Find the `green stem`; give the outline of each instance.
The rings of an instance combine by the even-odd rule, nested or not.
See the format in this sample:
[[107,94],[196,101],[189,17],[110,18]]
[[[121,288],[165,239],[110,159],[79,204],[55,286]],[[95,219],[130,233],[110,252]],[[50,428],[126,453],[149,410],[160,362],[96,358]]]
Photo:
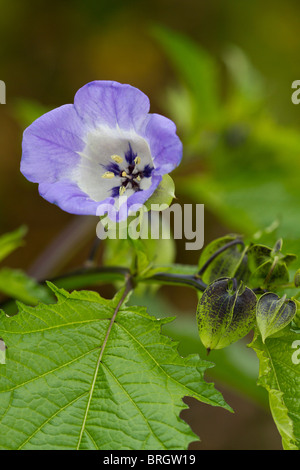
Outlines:
[[102,359],[110,334],[118,313],[122,305],[133,288],[132,278],[128,275],[127,277],[125,288],[121,298],[118,303],[115,309],[109,324],[104,340],[102,344],[97,362],[93,381],[90,390],[89,394],[89,398],[87,404],[83,422],[80,433],[79,440],[77,446],[77,451],[80,447],[80,446],[85,428],[86,423],[88,414],[90,408],[91,402],[93,395],[98,374],[99,369]]
[[[70,273],[49,280],[59,287],[63,287],[67,289],[83,287],[99,281],[110,281],[123,280],[126,276],[130,275],[130,270],[125,267],[111,266],[106,267],[86,268],[79,269]],[[157,273],[147,278],[133,276],[133,280],[137,283],[148,283],[175,284],[180,284],[184,286],[192,287],[203,292],[207,286],[197,275],[183,275],[172,273],[163,272],[161,273]]]
[[154,283],[170,284],[173,285],[179,284],[183,286],[193,287],[197,290],[204,291],[207,286],[202,280],[195,275],[183,275],[172,273],[157,273],[152,276],[148,278],[137,279],[137,282]]

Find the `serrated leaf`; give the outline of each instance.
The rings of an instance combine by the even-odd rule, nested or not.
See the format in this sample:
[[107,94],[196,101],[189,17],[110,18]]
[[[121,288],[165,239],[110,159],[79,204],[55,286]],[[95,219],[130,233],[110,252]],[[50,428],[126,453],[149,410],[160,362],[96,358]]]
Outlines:
[[122,306],[112,327],[102,357],[101,351],[112,317],[120,300],[119,294],[112,300],[105,300],[94,292],[83,291],[70,293],[51,285],[58,299],[57,304],[29,307],[21,304],[19,314],[10,318],[0,317],[0,333],[8,347],[5,367],[0,368],[1,379],[0,384],[0,449],[134,449],[186,449],[190,440],[195,440],[195,436],[184,421],[179,418],[180,411],[185,407],[181,397],[189,395],[205,403],[222,406],[229,409],[219,392],[203,380],[204,370],[212,365],[195,354],[184,359],[178,355],[176,343],[161,334],[161,325],[169,320],[159,320],[148,315],[144,308]]
[[295,330],[287,328],[280,332],[274,337],[267,338],[264,345],[259,335],[250,345],[256,352],[260,362],[259,378],[258,384],[262,386],[268,391],[270,407],[275,423],[282,438],[283,448],[289,450],[296,449],[300,450],[300,365],[299,354],[300,338],[300,330]]

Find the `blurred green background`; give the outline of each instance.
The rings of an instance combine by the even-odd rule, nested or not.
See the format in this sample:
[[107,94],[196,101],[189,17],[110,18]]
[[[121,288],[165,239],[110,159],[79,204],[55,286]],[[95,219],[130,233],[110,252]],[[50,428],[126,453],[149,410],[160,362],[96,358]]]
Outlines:
[[[26,247],[9,256],[8,265],[24,269],[35,278],[51,277],[79,265],[86,259],[95,234],[95,219],[88,217],[77,217],[65,213],[38,196],[37,186],[26,181],[19,171],[23,130],[42,112],[72,101],[76,91],[87,82],[98,79],[114,80],[136,86],[149,95],[152,112],[159,112],[174,120],[184,145],[183,163],[173,174],[178,202],[205,203],[205,243],[232,230],[249,236],[256,234],[259,241],[273,242],[279,237],[284,237],[284,250],[300,254],[300,186],[299,182],[300,156],[300,107],[291,103],[292,82],[300,78],[299,62],[300,42],[298,38],[300,5],[296,0],[237,1],[159,0],[144,1],[100,0],[53,0],[50,4],[41,0],[0,0],[0,79],[5,81],[7,89],[6,104],[0,106],[0,232],[4,233],[25,224],[28,228]],[[238,392],[221,381],[219,388],[235,411],[235,415],[188,400],[191,408],[183,414],[203,440],[190,446],[195,449],[281,449],[280,439],[262,399]],[[149,301],[149,310],[164,308],[164,315],[178,313],[191,319],[195,312],[196,294],[185,288],[162,288],[160,304]],[[176,262],[198,264],[199,253],[184,251],[184,243],[177,242]],[[238,367],[247,374],[245,362]],[[105,294],[110,295],[110,289],[105,286]],[[197,351],[198,343],[190,347]]]

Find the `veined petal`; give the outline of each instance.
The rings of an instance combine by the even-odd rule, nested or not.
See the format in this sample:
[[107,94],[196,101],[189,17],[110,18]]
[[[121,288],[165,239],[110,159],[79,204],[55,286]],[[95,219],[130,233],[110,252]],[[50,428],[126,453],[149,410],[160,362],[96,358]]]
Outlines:
[[72,105],[68,104],[53,110],[45,114],[31,124],[24,132],[22,146],[22,150],[21,171],[28,180],[36,183],[43,182],[54,182],[62,178],[68,177],[73,169],[79,162],[80,158],[78,154],[85,146],[85,132],[81,121]]
[[[41,196],[49,202],[58,205],[63,210],[70,213],[80,215],[96,215],[99,206],[99,202],[93,200],[86,195],[74,182],[67,180],[61,180],[54,183],[41,183],[39,186],[39,192]],[[107,198],[105,203],[110,204],[114,203],[114,198]]]
[[182,144],[176,133],[176,126],[171,120],[161,115],[155,114],[149,114],[148,116],[139,129],[140,132],[148,142],[156,171],[163,175],[174,170],[179,164],[182,158]]
[[133,129],[138,126],[148,113],[150,108],[149,99],[145,94],[136,88],[126,84],[122,84],[112,81],[93,81],[79,89],[75,96],[74,103],[75,108],[82,119],[92,127],[96,128],[101,124],[114,128],[118,127],[126,130]]

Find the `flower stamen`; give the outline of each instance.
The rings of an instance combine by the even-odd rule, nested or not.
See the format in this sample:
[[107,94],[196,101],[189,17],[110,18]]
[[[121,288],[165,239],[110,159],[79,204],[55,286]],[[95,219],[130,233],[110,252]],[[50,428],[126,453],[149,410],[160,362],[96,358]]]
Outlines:
[[118,164],[119,164],[123,162],[123,158],[120,156],[115,154],[111,156],[111,159]]
[[111,179],[115,177],[115,174],[113,172],[109,171],[105,172],[102,176],[102,178],[109,179]]
[[120,197],[121,196],[125,193],[126,189],[126,187],[122,185],[121,187],[120,185],[119,192]]

